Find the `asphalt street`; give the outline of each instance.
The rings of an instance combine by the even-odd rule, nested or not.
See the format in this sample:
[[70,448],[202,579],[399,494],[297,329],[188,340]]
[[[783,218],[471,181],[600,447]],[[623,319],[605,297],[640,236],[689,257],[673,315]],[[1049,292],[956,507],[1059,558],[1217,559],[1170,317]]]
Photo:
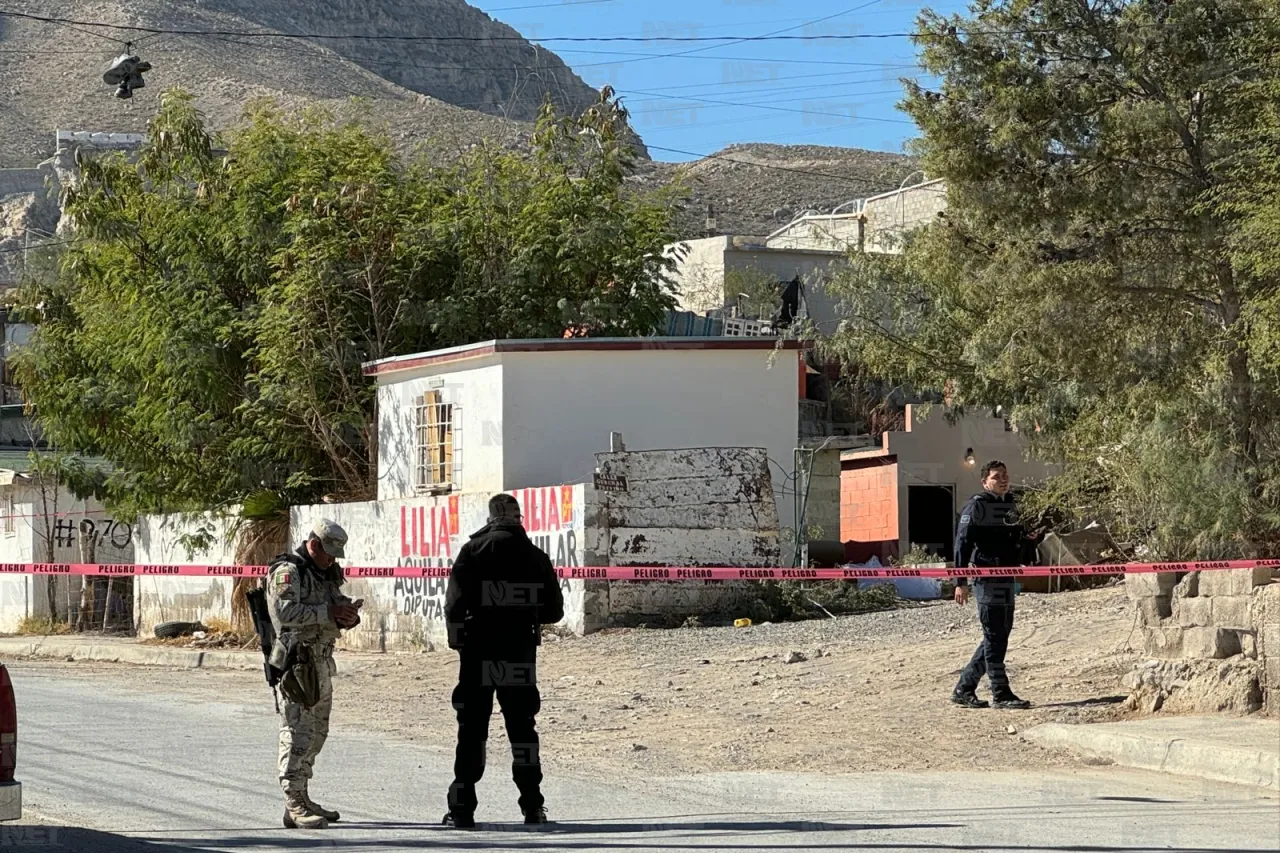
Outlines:
[[[470,833],[439,827],[451,766],[450,745],[425,746],[350,727],[335,728],[317,765],[311,792],[317,800],[342,812],[344,820],[325,831],[291,831],[281,828],[282,797],[273,774],[278,724],[268,697],[253,707],[125,693],[69,674],[26,667],[13,673],[19,705],[18,769],[29,818],[0,828],[0,847],[105,853],[177,853],[181,851],[289,851],[321,847],[334,851],[499,850],[715,851],[880,850],[1085,851],[1136,853],[1143,851],[1271,851],[1280,850],[1280,800],[1254,790],[1111,767],[1084,767],[1071,772],[882,773],[843,776],[835,766],[810,774],[752,773],[749,768],[726,768],[724,773],[674,778],[562,778],[549,771],[545,789],[554,825],[529,829],[520,824],[499,720],[495,719],[488,770],[480,788],[479,830]],[[447,713],[445,703],[422,713]]]

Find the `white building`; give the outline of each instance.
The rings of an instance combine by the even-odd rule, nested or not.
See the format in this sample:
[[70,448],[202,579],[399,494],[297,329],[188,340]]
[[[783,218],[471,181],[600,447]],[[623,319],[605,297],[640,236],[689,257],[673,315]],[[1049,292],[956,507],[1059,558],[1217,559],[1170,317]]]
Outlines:
[[[764,447],[770,459],[775,491],[782,492],[793,471],[805,377],[802,342],[755,338],[683,338],[510,340],[494,341],[383,360],[366,366],[366,373],[377,381],[378,455],[378,499],[382,501],[448,493],[485,494],[549,485],[591,482],[597,453],[610,450],[610,433],[621,432],[628,450],[662,450],[707,447]],[[782,526],[793,524],[790,498],[778,501]]]
[[[102,563],[125,564],[134,562],[135,528],[130,523],[112,518],[97,501],[76,498],[63,486],[32,473],[29,450],[0,450],[0,563],[12,564],[81,562],[82,554]],[[15,633],[25,618],[40,620],[56,615],[59,621],[65,621],[69,610],[79,615],[83,580],[80,576],[0,573],[0,633]],[[126,628],[132,620],[133,578],[123,577],[110,579],[111,627]],[[107,595],[108,578],[97,578],[92,612],[86,611],[86,618],[100,627]]]
[[934,222],[946,206],[946,189],[943,180],[929,180],[869,198],[852,201],[829,214],[805,213],[767,236],[723,235],[683,241],[666,247],[667,255],[677,260],[674,277],[681,310],[701,313],[736,308],[738,297],[737,284],[754,278],[775,279],[781,287],[797,278],[802,286],[797,315],[808,319],[824,333],[834,332],[840,316],[837,298],[829,292],[828,283],[843,269],[851,252],[892,253],[900,251],[902,238],[911,231]]

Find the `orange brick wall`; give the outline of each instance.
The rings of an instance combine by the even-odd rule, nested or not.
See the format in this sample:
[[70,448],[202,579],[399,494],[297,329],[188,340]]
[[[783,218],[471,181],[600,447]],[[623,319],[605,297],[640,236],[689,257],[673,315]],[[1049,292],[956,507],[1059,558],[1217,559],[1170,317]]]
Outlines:
[[899,537],[898,510],[898,466],[896,460],[880,458],[870,460],[846,463],[841,472],[841,540],[863,542],[897,541]]

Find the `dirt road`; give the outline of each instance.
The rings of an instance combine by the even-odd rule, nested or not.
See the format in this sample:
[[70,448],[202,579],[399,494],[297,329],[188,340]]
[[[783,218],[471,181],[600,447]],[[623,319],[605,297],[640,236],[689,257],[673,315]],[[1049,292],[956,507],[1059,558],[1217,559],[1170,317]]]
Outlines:
[[[1084,592],[1021,596],[1008,661],[1015,690],[1038,705],[1031,711],[966,710],[948,703],[949,692],[980,636],[974,608],[947,602],[857,617],[736,629],[625,630],[547,642],[538,669],[544,699],[540,722],[548,765],[587,773],[633,771],[648,775],[741,770],[834,772],[990,769],[1061,765],[1074,760],[1022,741],[1021,732],[1043,721],[1097,721],[1119,718],[1120,677],[1140,659],[1132,617],[1122,586]],[[457,664],[453,652],[379,656],[374,666],[339,674],[333,722],[362,725],[438,746],[451,744],[456,725],[448,702]],[[84,663],[40,663],[133,689],[193,699],[210,698],[270,706],[271,698],[260,673],[207,670],[162,670]],[[491,754],[506,747],[500,719],[494,719]],[[793,651],[806,659],[786,664]]]

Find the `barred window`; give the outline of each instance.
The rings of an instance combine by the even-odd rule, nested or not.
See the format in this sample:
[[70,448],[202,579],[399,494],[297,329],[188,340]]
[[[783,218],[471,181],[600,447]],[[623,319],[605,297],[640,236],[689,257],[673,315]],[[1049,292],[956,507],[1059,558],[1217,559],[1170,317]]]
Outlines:
[[4,497],[3,504],[3,530],[5,535],[16,535],[16,514],[15,499],[13,494],[9,493]]
[[430,391],[417,398],[415,408],[415,488],[418,494],[429,494],[453,491],[460,488],[460,465],[457,422],[458,408],[454,404],[443,402],[439,391]]

